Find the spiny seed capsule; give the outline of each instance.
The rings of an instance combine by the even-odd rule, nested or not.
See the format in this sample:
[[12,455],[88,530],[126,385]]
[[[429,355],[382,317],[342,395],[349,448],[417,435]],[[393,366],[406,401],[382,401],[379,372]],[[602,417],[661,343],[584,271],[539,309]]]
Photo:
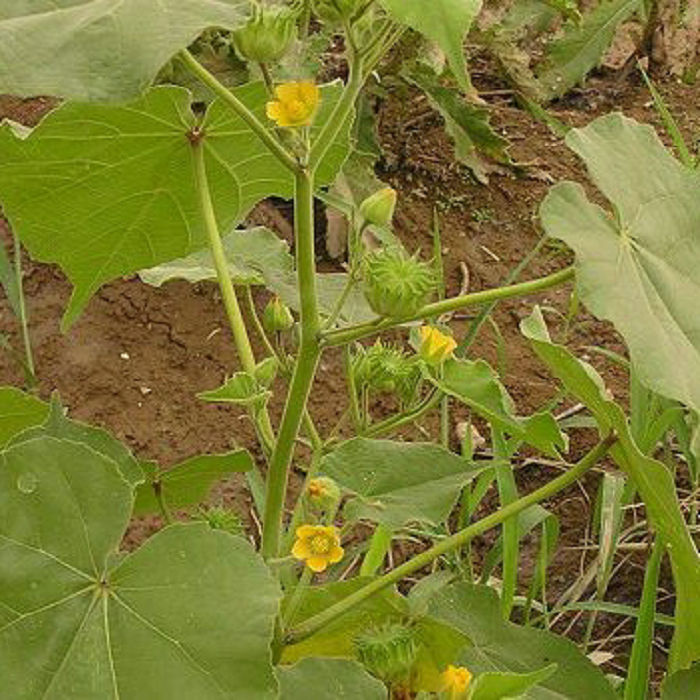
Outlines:
[[390,623],[382,626],[373,628],[361,633],[355,638],[354,643],[358,658],[368,671],[383,681],[392,683],[406,679],[409,675],[416,659],[417,649],[414,631],[410,628],[404,625],[396,623]]
[[378,315],[396,318],[403,318],[413,315],[424,305],[435,288],[435,278],[432,266],[417,260],[416,256],[409,257],[399,250],[384,249],[366,256],[364,264],[364,292],[369,305]]
[[232,33],[234,45],[239,54],[246,60],[262,63],[268,63],[281,59],[289,48],[295,36],[297,11],[293,7],[285,6],[274,6],[262,7],[254,5],[253,14],[247,24]]
[[383,343],[378,339],[370,348],[360,348],[354,358],[352,367],[356,386],[360,387],[365,386],[374,391],[381,393],[395,393],[403,400],[407,402],[414,396],[417,385],[421,377],[420,368],[414,357],[409,356],[397,347]]

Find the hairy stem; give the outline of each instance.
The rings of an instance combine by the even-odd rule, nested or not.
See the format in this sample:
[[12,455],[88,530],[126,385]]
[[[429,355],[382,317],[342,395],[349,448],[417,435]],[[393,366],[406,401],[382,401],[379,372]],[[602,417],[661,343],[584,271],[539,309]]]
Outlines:
[[607,452],[616,439],[613,434],[603,440],[567,472],[556,478],[544,486],[493,513],[479,521],[448,537],[379,578],[374,580],[350,595],[318,614],[313,616],[287,632],[284,639],[286,645],[294,644],[310,636],[320,629],[369,597],[429,564],[442,555],[463,546],[473,538],[515,516],[527,508],[549,498],[578,479],[596,464]]
[[305,170],[298,173],[295,178],[295,225],[297,272],[301,303],[301,337],[299,351],[279,430],[277,441],[270,460],[267,482],[265,511],[263,523],[262,553],[265,558],[273,558],[278,556],[289,468],[295,443],[299,430],[318,362],[320,351],[318,337],[320,325],[316,287],[315,253],[314,244],[313,173]]
[[411,316],[400,319],[380,319],[334,331],[330,331],[324,334],[322,340],[324,347],[342,345],[350,342],[408,322],[436,316],[446,313],[505,299],[530,295],[564,283],[573,278],[575,271],[573,266],[547,276],[525,282],[450,298],[427,305]]

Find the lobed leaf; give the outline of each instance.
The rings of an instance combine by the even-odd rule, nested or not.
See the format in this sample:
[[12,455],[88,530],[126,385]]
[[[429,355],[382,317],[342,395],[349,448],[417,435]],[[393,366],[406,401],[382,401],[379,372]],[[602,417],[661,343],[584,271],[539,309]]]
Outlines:
[[548,235],[562,240],[575,250],[577,258],[577,289],[581,299],[596,316],[610,320],[626,340],[635,370],[642,383],[661,395],[675,399],[697,410],[700,406],[700,326],[698,322],[697,301],[700,296],[700,236],[700,172],[686,168],[667,151],[652,129],[616,113],[595,120],[585,128],[571,130],[566,143],[585,161],[594,182],[610,202],[615,212],[614,217],[588,200],[582,187],[573,183],[562,183],[551,190],[541,207],[542,221]]
[[[26,139],[18,139],[7,125],[0,129],[0,200],[13,228],[35,260],[58,263],[75,287],[63,321],[64,328],[70,326],[99,287],[110,280],[186,256],[203,248],[207,239],[196,193],[190,135],[196,124],[188,91],[173,86],[150,89],[145,96],[125,107],[68,103],[48,115]],[[293,179],[242,120],[218,100],[209,107],[202,126],[208,178],[220,230],[232,229],[259,200],[272,195],[292,197]],[[347,155],[349,123],[319,166],[317,186],[331,182]],[[263,84],[254,83],[236,90],[237,96],[266,124],[264,110],[268,96]],[[340,92],[339,84],[325,86],[316,128],[328,117]]]
[[186,698],[193,700],[276,698],[277,689],[270,662],[269,649],[280,593],[265,565],[247,542],[202,524],[175,525],[164,529],[127,557],[115,556],[132,510],[133,492],[112,460],[82,444],[43,436],[13,446],[0,453],[0,664],[4,685],[16,700],[58,700],[81,697],[118,697],[124,700]]

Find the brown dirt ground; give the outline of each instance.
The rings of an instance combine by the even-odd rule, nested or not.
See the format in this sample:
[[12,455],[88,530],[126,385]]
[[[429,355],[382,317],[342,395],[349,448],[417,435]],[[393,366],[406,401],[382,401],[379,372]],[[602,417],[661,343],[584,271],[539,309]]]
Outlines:
[[[142,458],[154,459],[166,467],[197,453],[222,451],[236,444],[247,447],[259,458],[251,422],[237,409],[204,404],[194,394],[217,386],[238,366],[216,286],[173,282],[157,290],[131,278],[105,285],[67,335],[59,332],[59,321],[71,289],[58,269],[26,261],[25,284],[41,397],[57,390],[74,418],[106,427]],[[400,191],[396,224],[407,247],[430,255],[433,202],[440,207],[448,293],[457,294],[463,282],[460,262],[469,270],[469,289],[474,291],[498,285],[540,238],[536,212],[551,183],[566,179],[585,181],[584,168],[555,135],[515,106],[507,91],[488,96],[496,128],[513,143],[510,152],[516,162],[527,164],[524,177],[502,170],[493,173],[488,187],[477,184],[466,169],[455,163],[440,121],[419,99],[383,102],[378,111],[380,140],[385,152],[378,174]],[[505,341],[504,381],[523,415],[536,410],[555,393],[553,383],[520,336],[518,324],[535,302],[565,311],[570,291],[562,289],[500,305],[494,316]],[[579,550],[587,536],[598,477],[594,474],[547,505],[561,520],[560,546],[550,573],[549,592],[551,601],[578,577],[586,559]],[[554,108],[557,117],[569,125],[581,125],[610,110],[620,110],[637,119],[660,125],[647,92],[633,76],[622,82],[614,75],[599,75]],[[617,398],[626,399],[625,374],[586,348],[595,344],[621,353],[623,346],[613,329],[581,311],[567,336],[570,346],[600,368]],[[346,408],[339,354],[330,351],[323,358],[309,406],[322,432],[329,431]],[[660,87],[687,138],[696,138],[700,131],[698,89],[665,80]],[[633,558],[613,580],[607,599],[637,604],[644,566]],[[602,647],[618,655],[610,669],[625,662],[632,625],[614,630],[620,619],[602,616],[593,639],[615,636]],[[25,101],[0,97],[0,116],[33,125],[52,104],[50,100]],[[236,505],[255,536],[256,528],[243,480],[235,477],[216,492],[215,499]],[[524,280],[552,272],[570,262],[570,255],[557,246],[547,246],[524,273]],[[533,464],[518,471],[519,488],[527,492],[555,473],[549,467]],[[476,342],[474,354],[498,363],[497,341],[487,324]],[[0,355],[0,383],[22,385],[22,374],[6,355]],[[157,517],[135,523],[125,544],[130,547],[161,525]],[[0,297],[0,332],[18,342],[17,327],[6,303]],[[289,229],[284,217],[269,206],[257,213],[278,229]],[[573,442],[571,460],[581,456],[592,436],[580,434]],[[532,570],[535,543],[523,553],[523,573]],[[457,338],[465,332],[469,318],[457,317],[453,325]],[[280,420],[281,399],[271,403],[272,422]],[[494,539],[493,533],[475,545],[478,554]],[[436,429],[435,417],[422,421],[428,432]],[[2,240],[9,241],[6,224],[0,224]],[[400,545],[394,554],[400,559],[409,553]],[[256,293],[258,307],[265,303],[266,294]],[[577,638],[583,626],[579,622],[570,633]],[[562,327],[554,315],[549,316],[555,330]],[[668,637],[662,634],[658,644],[665,647]],[[416,429],[405,437],[422,437]],[[465,415],[456,409],[455,422]],[[673,611],[670,599],[663,611]],[[497,503],[491,494],[486,506]]]

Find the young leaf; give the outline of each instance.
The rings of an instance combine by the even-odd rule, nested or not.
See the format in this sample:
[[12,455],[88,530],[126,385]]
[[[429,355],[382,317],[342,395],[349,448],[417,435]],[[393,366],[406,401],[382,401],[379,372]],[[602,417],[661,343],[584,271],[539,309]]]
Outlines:
[[549,236],[565,241],[577,254],[577,289],[582,300],[595,315],[613,322],[628,343],[632,362],[641,381],[659,394],[679,401],[696,409],[700,408],[700,334],[697,321],[697,300],[700,296],[700,238],[697,234],[700,224],[700,173],[684,167],[666,150],[653,129],[616,113],[595,120],[585,128],[572,130],[566,138],[567,144],[585,161],[593,180],[614,207],[614,217],[588,200],[582,186],[570,182],[557,185],[550,192],[541,207],[542,222]]
[[521,323],[521,331],[531,342],[536,353],[571,394],[587,406],[595,418],[602,433],[615,432],[619,441],[611,448],[610,453],[620,467],[630,475],[641,495],[650,517],[660,536],[668,543],[677,593],[676,613],[677,625],[671,651],[671,669],[681,668],[700,656],[700,639],[695,631],[700,627],[700,602],[696,594],[700,587],[700,558],[681,512],[672,476],[663,464],[644,455],[631,438],[628,422],[622,409],[608,397],[602,379],[591,366],[580,361],[564,347],[552,343],[540,310],[536,308],[532,315]]
[[515,417],[513,401],[491,367],[484,360],[473,361],[453,359],[445,363],[442,377],[433,381],[443,391],[461,400],[475,412],[517,439],[527,442],[553,457],[557,457],[559,450],[565,450],[567,445],[566,440],[550,413],[541,413],[525,418]]
[[641,0],[601,0],[597,7],[588,13],[580,24],[571,24],[563,37],[552,42],[548,49],[548,55],[539,74],[539,78],[549,100],[560,97],[585,77],[589,71],[599,64],[613,40],[617,27],[639,8]]
[[280,593],[266,566],[246,541],[201,524],[175,525],[164,529],[127,557],[114,557],[130,518],[133,493],[113,461],[82,444],[41,436],[0,452],[0,657],[3,679],[12,684],[13,697],[29,700],[92,697],[124,699],[186,697],[190,700],[207,700],[224,696],[244,700],[252,697],[271,700],[278,696],[269,651]]
[[613,700],[617,697],[602,673],[570,641],[546,631],[521,626],[502,620],[497,593],[488,587],[463,583],[457,583],[438,592],[431,601],[430,614],[463,632],[471,641],[458,658],[459,665],[464,665],[473,673],[500,671],[520,674],[538,672],[553,663],[557,664],[556,672],[540,681],[541,685],[530,689],[525,697],[537,700]]
[[215,403],[230,403],[247,407],[263,407],[273,393],[259,385],[257,381],[252,375],[245,372],[237,372],[231,377],[219,388],[198,393],[197,397],[205,401]]
[[275,672],[279,680],[281,693],[280,700],[309,700],[311,688],[314,700],[375,700],[387,700],[387,689],[381,681],[369,675],[358,662],[347,659],[319,658],[304,658],[293,666],[278,666]]
[[384,8],[399,22],[407,25],[438,44],[445,54],[452,70],[462,90],[466,93],[474,92],[467,71],[463,42],[474,20],[481,11],[482,0],[432,0],[428,12],[424,0],[379,0]]
[[331,477],[344,489],[354,494],[345,507],[345,515],[350,519],[367,519],[395,529],[412,522],[438,524],[448,516],[456,501],[463,486],[480,473],[482,469],[439,446],[428,443],[404,443],[382,440],[356,438],[346,442],[322,459],[320,471]]
[[475,105],[467,101],[455,91],[440,85],[434,74],[428,68],[417,68],[405,75],[407,80],[415,85],[425,93],[434,109],[438,110],[445,121],[445,129],[454,141],[456,158],[472,170],[479,181],[485,184],[488,182],[487,167],[479,157],[482,154],[500,163],[510,163],[510,159],[506,151],[509,142],[497,134],[489,124],[489,112],[486,108]]
[[39,425],[44,422],[49,412],[49,405],[42,401],[14,387],[0,387],[0,447],[4,447],[14,436],[31,427]]
[[24,96],[49,95],[82,101],[121,102],[135,98],[150,84],[164,64],[179,50],[186,47],[205,29],[218,25],[231,30],[245,23],[249,7],[247,0],[160,0],[156,2],[129,0],[114,2],[103,0],[33,0],[29,3],[21,1],[2,2],[0,9],[0,92]]
[[157,513],[160,507],[154,491],[155,483],[161,490],[166,503],[173,510],[180,509],[206,501],[213,484],[233,473],[250,471],[254,466],[250,454],[245,450],[236,450],[225,454],[202,455],[194,457],[166,470],[153,472],[151,482],[139,486],[135,493],[134,514]]
[[[142,99],[125,106],[102,106],[68,103],[48,115],[26,140],[17,139],[7,126],[0,128],[0,199],[9,220],[34,260],[58,263],[75,287],[63,322],[64,328],[74,321],[96,290],[107,281],[199,251],[207,241],[196,192],[191,144],[188,137],[195,125],[188,92],[180,88],[163,87],[150,90]],[[218,101],[210,105],[203,125],[208,177],[218,223],[222,232],[233,228],[259,200],[271,195],[291,197],[294,179],[262,145],[255,133],[234,113]],[[321,163],[316,184],[320,186],[331,181],[347,156],[349,124]],[[267,93],[263,85],[255,82],[236,91],[237,96],[263,120]],[[316,124],[322,124],[339,96],[340,86],[335,84],[322,88],[322,101]]]

